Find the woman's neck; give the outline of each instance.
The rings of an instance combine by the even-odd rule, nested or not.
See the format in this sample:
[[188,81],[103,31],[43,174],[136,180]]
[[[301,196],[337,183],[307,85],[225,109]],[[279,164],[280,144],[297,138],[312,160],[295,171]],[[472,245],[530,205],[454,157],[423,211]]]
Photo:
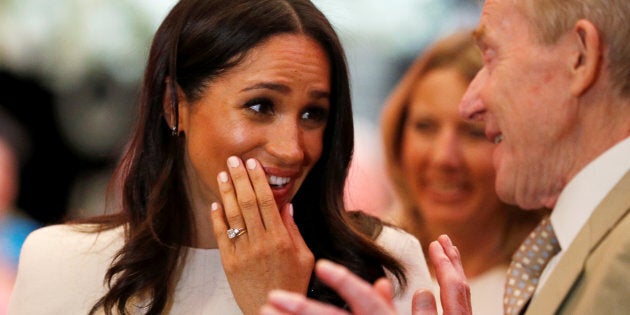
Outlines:
[[218,246],[214,233],[210,217],[209,209],[208,208],[204,214],[203,211],[197,211],[198,207],[194,209],[195,231],[194,244],[192,244],[192,247],[208,249],[214,249],[218,248]]
[[[510,255],[507,251],[505,239],[506,239],[506,228],[504,218],[483,224],[473,223],[469,223],[459,226],[455,226],[451,224],[440,225],[427,223],[424,227],[416,231],[416,236],[424,235],[418,238],[422,241],[423,251],[428,254],[428,246],[431,241],[436,240],[439,235],[445,234],[449,236],[454,244],[458,249],[460,253],[464,270],[467,277],[474,278],[499,265],[508,263]],[[432,275],[435,275],[430,263],[429,266]]]
[[218,246],[210,216],[210,207],[211,203],[207,200],[196,185],[188,185],[196,188],[192,188],[188,189],[188,194],[190,197],[191,207],[194,223],[194,230],[195,234],[192,238],[193,244],[188,244],[193,248],[214,249],[218,248]]

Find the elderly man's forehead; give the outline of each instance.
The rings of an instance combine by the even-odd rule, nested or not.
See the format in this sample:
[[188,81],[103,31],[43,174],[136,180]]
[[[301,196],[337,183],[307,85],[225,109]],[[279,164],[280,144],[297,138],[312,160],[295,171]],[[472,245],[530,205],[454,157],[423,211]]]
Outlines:
[[473,38],[479,43],[484,41],[488,36],[492,29],[505,25],[505,19],[507,15],[513,16],[515,14],[523,16],[524,12],[522,10],[524,2],[529,0],[485,0],[479,21],[479,25],[477,27],[472,33]]

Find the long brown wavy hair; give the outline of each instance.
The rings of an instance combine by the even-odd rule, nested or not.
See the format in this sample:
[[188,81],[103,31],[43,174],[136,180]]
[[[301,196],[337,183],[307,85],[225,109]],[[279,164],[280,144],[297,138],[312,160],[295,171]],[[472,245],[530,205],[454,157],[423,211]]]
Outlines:
[[[177,3],[162,23],[154,36],[142,84],[137,123],[127,148],[110,184],[110,193],[120,201],[120,212],[86,220],[97,225],[97,231],[123,226],[125,230],[125,243],[113,260],[104,279],[109,290],[93,306],[91,314],[101,309],[108,313],[128,314],[131,301],[147,301],[146,314],[160,314],[167,308],[186,254],[186,244],[191,244],[195,234],[191,203],[184,188],[186,179],[183,164],[185,135],[173,136],[165,121],[163,106],[165,93],[169,93],[175,111],[178,106],[176,87],[180,86],[187,99],[195,101],[212,81],[241,62],[247,53],[272,36],[289,33],[303,34],[317,41],[327,53],[331,67],[331,114],[325,130],[322,155],[292,201],[297,210],[294,218],[306,243],[317,259],[326,258],[344,265],[367,281],[372,282],[385,275],[385,269],[392,272],[404,288],[406,281],[403,266],[373,242],[383,225],[374,218],[367,219],[363,214],[350,215],[343,207],[343,187],[353,149],[353,123],[347,65],[344,52],[335,31],[323,14],[309,0],[182,0]],[[313,276],[308,291],[309,297],[341,306],[345,305],[341,298]]]

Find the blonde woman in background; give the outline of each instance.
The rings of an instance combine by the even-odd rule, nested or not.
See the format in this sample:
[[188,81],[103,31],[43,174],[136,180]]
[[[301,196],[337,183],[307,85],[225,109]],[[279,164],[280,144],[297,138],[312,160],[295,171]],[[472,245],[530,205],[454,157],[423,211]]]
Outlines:
[[521,211],[500,201],[495,192],[495,172],[492,162],[493,144],[485,138],[483,122],[466,121],[459,116],[458,105],[468,85],[482,65],[481,55],[468,32],[461,32],[441,39],[415,60],[394,89],[385,106],[382,118],[383,137],[387,168],[399,200],[394,211],[395,223],[415,235],[420,241],[426,254],[428,244],[442,234],[447,234],[460,251],[464,270],[469,280],[474,314],[503,314],[502,299],[506,273],[512,254],[540,220],[542,211]]

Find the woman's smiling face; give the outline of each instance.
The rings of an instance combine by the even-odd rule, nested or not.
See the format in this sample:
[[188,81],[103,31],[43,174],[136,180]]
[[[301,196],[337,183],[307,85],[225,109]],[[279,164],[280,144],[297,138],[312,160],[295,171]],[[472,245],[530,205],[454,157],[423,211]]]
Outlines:
[[407,185],[423,218],[430,224],[466,224],[473,218],[491,218],[496,216],[497,211],[502,211],[500,202],[494,188],[495,173],[491,158],[494,145],[485,138],[483,123],[466,121],[459,115],[458,104],[467,87],[467,82],[456,68],[442,68],[429,71],[417,81],[410,96],[406,121],[404,125],[401,147],[402,166],[405,171]]
[[189,188],[194,193],[199,193],[205,202],[220,201],[216,179],[218,173],[227,169],[226,159],[233,155],[245,159],[256,158],[264,168],[278,207],[281,208],[293,198],[308,174],[320,157],[323,149],[323,139],[330,109],[330,66],[327,55],[319,43],[304,35],[294,34],[282,34],[274,36],[250,50],[240,63],[209,83],[203,92],[201,98],[191,103],[180,102],[179,129],[185,133],[186,149],[186,164]]

